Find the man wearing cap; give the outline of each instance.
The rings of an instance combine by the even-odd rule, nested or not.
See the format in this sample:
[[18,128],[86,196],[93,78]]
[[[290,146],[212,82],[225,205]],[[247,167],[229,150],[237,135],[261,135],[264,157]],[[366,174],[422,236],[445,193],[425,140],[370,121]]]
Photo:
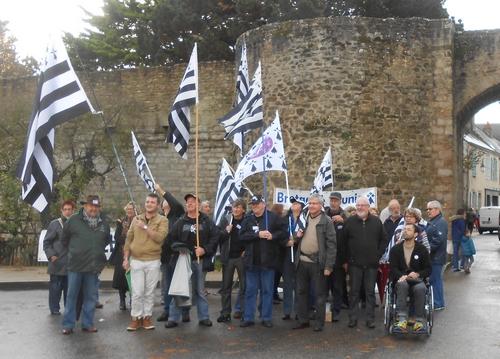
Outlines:
[[341,203],[342,197],[340,192],[331,192],[330,197],[330,206],[325,209],[326,215],[331,218],[335,228],[337,249],[336,255],[336,259],[332,274],[333,294],[333,306],[332,304],[333,321],[338,321],[339,315],[343,304],[347,306],[348,302],[347,298],[346,267],[345,263],[347,262],[346,255],[346,244],[344,238],[343,231],[344,223],[347,218],[344,211],[341,207]]
[[155,328],[151,318],[153,309],[154,299],[154,290],[160,278],[160,258],[162,245],[168,230],[168,222],[167,218],[159,214],[160,204],[160,198],[156,193],[151,193],[147,195],[145,202],[145,213],[135,216],[130,225],[123,251],[124,255],[123,262],[123,266],[127,271],[130,267],[132,289],[131,290],[132,301],[131,308],[131,321],[127,328],[128,331],[135,331],[141,327],[147,330],[150,330]]
[[278,260],[278,246],[288,240],[287,231],[285,224],[277,215],[267,210],[265,201],[261,195],[253,195],[250,202],[252,213],[246,216],[243,221],[240,233],[240,238],[245,244],[244,260],[246,273],[246,281],[244,319],[240,325],[242,327],[248,327],[254,325],[254,321],[256,306],[257,292],[259,288],[262,307],[262,325],[268,328],[272,327],[273,286],[275,269],[279,266]]
[[[186,209],[186,213],[173,225],[167,237],[168,245],[172,248],[181,248],[188,251],[191,255],[192,282],[194,283],[193,294],[193,299],[196,304],[199,323],[199,325],[207,327],[213,326],[209,316],[209,310],[205,290],[204,271],[213,265],[212,260],[215,253],[218,242],[219,233],[212,220],[205,214],[200,211],[200,202],[195,194],[189,193],[184,196]],[[181,317],[181,309],[176,305],[176,301],[172,300],[170,305],[169,318],[165,325],[166,328],[173,328],[178,326],[178,322]],[[174,267],[179,256],[178,251],[171,256],[171,262]],[[197,243],[197,231],[198,235],[199,245]]]
[[62,244],[68,248],[68,291],[66,305],[63,320],[63,335],[72,334],[75,326],[76,318],[76,306],[78,295],[81,288],[83,293],[82,320],[82,331],[94,333],[98,331],[94,324],[94,313],[97,300],[97,287],[98,275],[104,267],[106,262],[105,249],[110,240],[110,229],[108,224],[101,215],[101,203],[98,195],[88,195],[86,201],[81,202],[84,206],[79,212],[71,216],[64,224],[62,235]]
[[323,205],[323,198],[318,194],[313,194],[309,197],[308,206],[308,212],[306,225],[304,229],[297,232],[298,244],[298,258],[294,261],[297,269],[296,275],[297,287],[297,307],[299,322],[293,329],[301,329],[309,327],[309,294],[312,285],[314,289],[316,313],[314,323],[314,331],[322,331],[325,320],[325,313],[327,290],[327,278],[332,273],[336,255],[336,236],[333,223],[326,214],[322,211]]

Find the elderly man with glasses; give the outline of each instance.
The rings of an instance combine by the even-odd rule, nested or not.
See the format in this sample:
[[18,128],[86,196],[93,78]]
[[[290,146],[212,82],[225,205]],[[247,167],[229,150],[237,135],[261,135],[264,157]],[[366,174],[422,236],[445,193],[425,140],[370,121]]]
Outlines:
[[431,255],[432,271],[430,278],[430,283],[433,287],[434,299],[434,310],[443,310],[445,307],[442,269],[446,261],[446,248],[448,233],[448,225],[441,212],[442,208],[440,202],[435,200],[427,203],[427,207],[426,209],[429,220],[426,230],[431,250],[430,257]]

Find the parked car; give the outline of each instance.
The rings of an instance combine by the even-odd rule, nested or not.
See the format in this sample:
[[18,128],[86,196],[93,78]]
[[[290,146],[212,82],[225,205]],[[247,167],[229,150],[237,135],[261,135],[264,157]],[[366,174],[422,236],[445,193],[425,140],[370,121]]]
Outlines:
[[479,226],[478,230],[480,234],[487,231],[491,233],[494,231],[498,231],[500,226],[500,206],[491,206],[487,207],[481,207],[479,211]]

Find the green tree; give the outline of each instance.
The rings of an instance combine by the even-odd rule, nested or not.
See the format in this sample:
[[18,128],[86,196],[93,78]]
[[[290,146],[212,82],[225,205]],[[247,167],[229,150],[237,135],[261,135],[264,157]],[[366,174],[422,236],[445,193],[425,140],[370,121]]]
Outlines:
[[[69,47],[70,56],[74,57],[78,54],[86,68],[106,70],[127,67],[154,66],[187,61],[194,42],[199,44],[199,57],[202,61],[215,60],[233,60],[236,40],[244,31],[269,23],[289,20],[331,16],[406,17],[446,18],[448,14],[443,7],[444,0],[143,0],[104,0],[103,16],[96,16],[89,14],[88,22],[92,29],[78,37],[67,35],[65,39]],[[74,61],[74,67],[81,67],[80,61]]]
[[16,52],[15,45],[16,38],[8,34],[8,22],[0,20],[0,78],[30,76],[34,74],[38,69],[38,62],[32,57],[27,57],[21,60],[19,60]]

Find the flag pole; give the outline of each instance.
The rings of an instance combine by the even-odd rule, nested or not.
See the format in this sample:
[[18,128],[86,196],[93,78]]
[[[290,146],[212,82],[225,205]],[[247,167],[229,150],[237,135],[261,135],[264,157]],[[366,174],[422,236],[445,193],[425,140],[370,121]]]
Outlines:
[[333,155],[331,150],[331,146],[329,147],[330,155],[330,165],[331,169],[332,185],[332,191],[334,191],[334,185],[335,185],[333,169]]
[[[108,137],[111,143],[113,151],[119,167],[119,169],[123,177],[128,194],[131,201],[135,203],[128,181],[126,173],[119,155],[114,141],[109,128],[108,123],[104,116],[102,109],[96,113],[100,117],[104,124],[105,129],[105,133]],[[96,105],[100,110],[101,107],[96,95],[89,75],[85,67],[77,49],[75,47],[75,52],[78,59],[80,63],[86,78],[93,97]],[[135,212],[137,216],[137,211],[134,206]]]
[[[290,201],[289,184],[288,175],[288,171],[285,171],[285,177],[286,187],[287,193],[288,203],[292,203]],[[290,238],[293,239],[293,234],[291,220],[290,215],[288,216],[289,232]],[[291,259],[291,263],[294,263],[294,259],[293,244],[290,248]]]
[[[199,142],[198,144],[199,136],[199,112],[198,97],[195,106],[195,185],[196,207],[196,246],[198,249],[200,245],[199,236],[199,204],[198,183],[199,161],[198,155],[199,157]],[[197,261],[199,265],[200,262],[200,258],[201,257],[197,256]]]

